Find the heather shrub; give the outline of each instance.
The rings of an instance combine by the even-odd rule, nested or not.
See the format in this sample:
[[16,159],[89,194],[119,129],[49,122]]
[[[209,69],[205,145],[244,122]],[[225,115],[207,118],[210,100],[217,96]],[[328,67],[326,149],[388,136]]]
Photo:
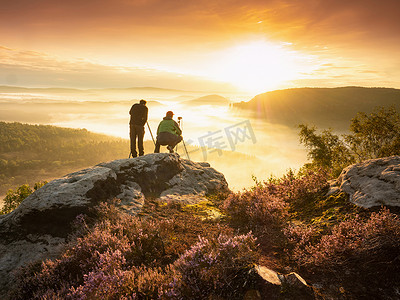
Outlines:
[[307,247],[317,239],[318,234],[313,226],[305,225],[301,223],[295,224],[291,223],[285,227],[283,231],[285,236],[287,240],[286,248],[285,250],[288,255],[290,255],[294,252],[299,253],[303,251]]
[[[244,282],[246,272],[254,261],[255,242],[251,235],[234,237],[221,226],[210,224],[205,227],[201,226],[198,219],[182,214],[181,219],[176,216],[169,219],[141,218],[121,213],[115,206],[103,203],[96,210],[95,218],[91,217],[78,216],[74,225],[76,231],[73,239],[59,259],[32,264],[19,270],[16,277],[15,286],[11,293],[11,299],[176,299],[177,295],[184,297],[190,292],[185,285],[178,284],[183,275],[187,276],[191,258],[189,254],[199,250],[199,255],[210,256],[209,265],[201,272],[203,280],[214,280],[211,286],[224,288],[225,294],[229,283]],[[201,240],[205,246],[201,247],[197,244],[191,249],[196,240],[190,235],[185,239],[180,240],[188,230],[192,230],[197,224],[196,233],[211,228]],[[174,264],[177,259],[182,263]],[[223,280],[222,284],[217,284],[219,280]],[[223,269],[221,274],[216,274]],[[189,225],[191,219],[193,225]]]
[[328,185],[327,179],[328,179],[327,173],[322,169],[313,170],[305,169],[299,171],[297,174],[290,170],[280,178],[271,178],[263,183],[266,189],[271,193],[281,198],[286,202],[291,204],[296,203],[302,204],[306,201],[313,200],[319,195],[318,192],[325,189]]
[[263,182],[257,182],[257,185],[251,189],[229,195],[224,203],[224,208],[230,216],[235,224],[251,228],[262,227],[266,226],[279,228],[283,227],[288,219],[289,215],[288,211],[290,206],[298,205],[315,198],[320,190],[324,189],[327,185],[327,178],[323,171],[317,172],[308,170],[304,174],[300,173],[296,175],[293,171],[290,171],[279,179],[275,178],[271,178],[267,181]]
[[365,211],[364,216],[356,215],[329,228],[329,232],[319,232],[318,228],[297,224],[287,228],[285,233],[289,242],[288,249],[289,263],[299,268],[299,272],[308,280],[323,286],[324,292],[329,294],[328,298],[337,299],[396,299],[398,295],[398,283],[400,279],[400,263],[399,259],[400,239],[400,221],[397,215],[392,214],[388,209],[384,208],[377,213],[371,213],[369,217]]
[[228,237],[222,235],[215,239],[209,240],[200,237],[199,242],[186,251],[176,262],[163,268],[133,267],[127,270],[121,270],[125,262],[118,252],[113,255],[107,253],[103,259],[99,259],[95,270],[84,276],[84,283],[76,289],[72,288],[72,292],[67,296],[73,299],[203,299],[212,296],[234,297],[236,300],[251,284],[251,276],[248,272],[256,262],[255,239],[249,234],[245,236]]
[[125,273],[130,272],[125,269],[126,264],[126,260],[119,249],[115,251],[107,251],[103,253],[98,252],[94,253],[95,263],[92,269],[88,273],[83,275],[83,281],[81,285],[77,286],[77,288],[71,287],[70,291],[66,296],[75,299],[116,299],[122,282],[124,281]]
[[289,205],[282,200],[282,199],[270,194],[264,187],[257,187],[253,189],[254,190],[235,193],[228,196],[224,203],[224,207],[234,224],[245,227],[253,228],[266,225],[275,226],[281,226],[288,215],[287,210]]
[[99,260],[98,265],[92,272],[85,274],[83,284],[76,288],[72,287],[66,297],[72,299],[163,299],[170,298],[170,295],[175,295],[171,288],[173,280],[179,276],[169,265],[165,268],[132,267],[128,269],[123,268],[124,260],[119,253],[115,253],[106,255]]
[[232,194],[226,198],[223,206],[233,226],[244,232],[252,230],[257,238],[264,255],[264,263],[271,265],[282,264],[290,253],[295,244],[287,238],[299,239],[293,235],[289,237],[287,228],[290,222],[298,217],[298,212],[303,210],[305,206],[315,207],[315,203],[318,199],[322,191],[327,185],[326,175],[321,171],[318,172],[309,170],[296,174],[290,170],[285,175],[280,178],[271,177],[267,181],[261,182],[256,180],[256,184],[253,188]]
[[200,237],[197,243],[174,263],[174,267],[181,275],[180,280],[174,282],[175,297],[181,299],[208,299],[213,296],[228,298],[240,299],[244,292],[250,287],[252,283],[250,271],[257,259],[256,248],[256,239],[249,233],[245,235],[230,237],[222,234],[215,239],[206,239]]
[[144,267],[138,268],[134,268],[133,271],[128,273],[121,288],[127,296],[121,296],[119,299],[141,299],[176,299],[176,293],[173,288],[176,281],[180,279],[180,274],[172,267],[169,265],[163,269],[159,268],[148,268]]
[[[110,288],[116,284],[124,276],[124,272],[133,267],[156,267],[162,265],[164,252],[163,241],[159,233],[159,225],[152,221],[141,220],[136,217],[117,212],[114,207],[103,204],[99,208],[100,212],[107,215],[107,211],[116,212],[112,219],[102,219],[92,227],[85,227],[81,232],[84,236],[77,238],[75,242],[69,245],[63,255],[57,260],[43,262],[41,266],[29,267],[20,271],[14,293],[16,299],[26,299],[34,297],[41,297],[50,290],[59,292],[63,290],[66,294],[69,288],[75,287],[76,293],[86,291],[85,286],[96,283],[102,278],[106,278]],[[82,216],[78,216],[79,222],[83,224]]]
[[187,250],[198,241],[198,237],[201,236],[209,239],[213,239],[221,234],[229,235],[233,235],[233,229],[220,220],[204,218],[202,212],[198,212],[197,207],[195,208],[191,205],[182,205],[182,203],[176,202],[161,203],[156,201],[147,201],[142,211],[141,215],[147,219],[156,222],[159,226],[160,234],[163,238],[165,253],[164,260],[166,264],[174,261]]
[[295,259],[301,265],[323,267],[333,266],[342,264],[352,257],[359,257],[366,254],[370,254],[384,248],[399,249],[400,245],[400,219],[394,214],[384,207],[380,212],[371,214],[369,218],[365,220],[358,216],[334,226],[329,234],[323,235],[319,241],[315,244],[304,242],[301,247],[297,247],[293,254]]

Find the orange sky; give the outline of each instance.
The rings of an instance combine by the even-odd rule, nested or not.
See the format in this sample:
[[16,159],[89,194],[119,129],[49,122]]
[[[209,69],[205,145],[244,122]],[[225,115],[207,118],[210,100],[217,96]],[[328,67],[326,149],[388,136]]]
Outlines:
[[257,92],[278,88],[304,86],[337,86],[350,85],[400,87],[400,59],[398,54],[400,47],[400,0],[304,0],[300,1],[256,0],[239,1],[229,0],[212,1],[198,0],[75,0],[65,1],[43,0],[2,1],[0,12],[0,85],[90,87],[113,87],[152,86],[183,89],[218,90],[242,89]]

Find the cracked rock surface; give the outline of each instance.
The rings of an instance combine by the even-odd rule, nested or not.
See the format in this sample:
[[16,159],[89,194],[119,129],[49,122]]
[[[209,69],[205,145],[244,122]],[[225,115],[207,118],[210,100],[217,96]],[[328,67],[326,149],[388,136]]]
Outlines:
[[389,157],[367,160],[363,162],[352,165],[344,169],[338,179],[331,183],[330,192],[331,193],[339,190],[349,194],[351,202],[361,207],[368,208],[376,206],[400,206],[400,156]]

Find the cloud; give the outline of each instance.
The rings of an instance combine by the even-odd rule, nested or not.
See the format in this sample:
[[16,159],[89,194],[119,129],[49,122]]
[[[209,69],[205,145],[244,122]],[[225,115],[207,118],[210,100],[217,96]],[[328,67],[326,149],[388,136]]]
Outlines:
[[321,37],[321,33],[338,39],[349,34],[359,34],[371,36],[381,33],[386,35],[397,36],[400,29],[398,18],[400,14],[400,4],[398,0],[355,0],[351,1],[345,0],[326,1],[305,0],[301,1],[255,0],[242,1],[236,0],[222,0],[218,1],[206,0],[187,1],[175,0],[150,0],[146,1],[114,0],[76,0],[64,1],[42,0],[33,1],[29,0],[14,0],[2,5],[0,23],[14,32],[19,28],[33,32],[39,29],[49,32],[53,31],[62,32],[87,33],[102,32],[106,35],[110,33],[129,37],[129,33],[138,34],[143,30],[148,33],[161,36],[166,32],[171,34],[199,38],[207,33],[212,36],[220,34],[224,35],[256,30],[260,30],[272,36],[287,37],[295,39]]
[[379,74],[382,72],[371,70],[359,70],[360,73],[371,74]]
[[134,87],[149,86],[190,90],[221,91],[227,91],[234,90],[233,87],[225,83],[209,81],[203,78],[165,71],[152,68],[138,67],[132,67],[110,66],[92,63],[84,60],[65,60],[42,53],[34,51],[24,51],[0,46],[0,81],[0,85],[8,85],[47,86],[73,87],[82,88]]

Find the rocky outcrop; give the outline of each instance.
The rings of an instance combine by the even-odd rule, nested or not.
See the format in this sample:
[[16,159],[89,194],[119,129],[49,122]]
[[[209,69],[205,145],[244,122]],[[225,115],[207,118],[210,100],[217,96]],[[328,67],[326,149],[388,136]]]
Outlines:
[[360,207],[369,208],[376,206],[400,206],[400,156],[393,156],[389,157],[367,160],[363,162],[352,165],[344,169],[338,179],[332,182],[330,188],[329,194],[339,191],[347,193],[350,197],[350,201]]
[[134,214],[140,210],[144,203],[145,198],[158,198],[162,200],[171,200],[188,202],[192,203],[203,200],[206,194],[228,191],[228,185],[223,175],[214,169],[207,163],[196,163],[181,158],[176,154],[161,153],[148,155],[131,159],[123,159],[97,165],[97,166],[69,174],[62,178],[54,180],[47,184],[24,200],[19,207],[8,215],[0,216],[0,291],[4,291],[10,277],[10,272],[16,268],[32,261],[55,257],[60,251],[62,246],[71,230],[71,222],[80,214],[89,212],[90,208],[102,201],[115,198],[121,199],[120,206],[124,211]]
[[282,274],[274,271],[264,266],[257,265],[252,270],[253,275],[254,273],[258,289],[256,290],[251,290],[247,292],[244,298],[245,300],[268,299],[315,299],[314,291],[312,287],[308,285],[304,279],[301,276],[294,272],[287,274]]

